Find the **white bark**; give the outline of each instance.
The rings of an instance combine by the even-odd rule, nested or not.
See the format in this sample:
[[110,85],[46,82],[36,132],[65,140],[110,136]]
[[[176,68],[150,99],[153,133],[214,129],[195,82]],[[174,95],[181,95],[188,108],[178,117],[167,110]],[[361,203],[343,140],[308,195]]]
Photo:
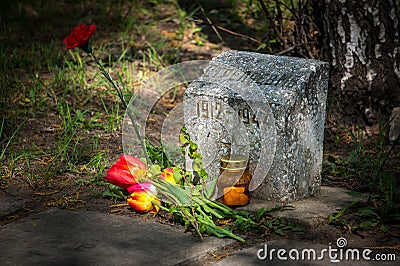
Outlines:
[[[400,103],[400,70],[399,19],[394,0],[382,0],[378,1],[364,0],[355,1],[351,0],[325,0],[325,12],[323,16],[325,21],[325,29],[328,34],[328,40],[330,59],[335,71],[333,81],[338,89],[345,95],[357,97],[356,103],[363,102],[360,106],[364,109],[369,108],[370,98],[376,97],[372,101],[384,105],[393,98]],[[367,99],[359,100],[366,95]],[[395,96],[397,90],[399,97]],[[398,86],[399,88],[392,88]]]

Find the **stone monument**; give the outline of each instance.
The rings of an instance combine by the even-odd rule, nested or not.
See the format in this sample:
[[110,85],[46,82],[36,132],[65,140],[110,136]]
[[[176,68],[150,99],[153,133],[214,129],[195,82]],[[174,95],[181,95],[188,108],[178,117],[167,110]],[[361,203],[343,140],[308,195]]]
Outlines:
[[328,65],[321,61],[237,51],[227,51],[212,59],[201,77],[190,84],[185,93],[184,104],[185,125],[192,139],[196,142],[203,157],[203,162],[210,179],[217,178],[220,173],[220,157],[229,154],[238,154],[247,156],[253,178],[250,184],[251,197],[282,202],[289,202],[313,195],[319,192],[321,183],[320,173],[322,164],[325,111],[328,83]]

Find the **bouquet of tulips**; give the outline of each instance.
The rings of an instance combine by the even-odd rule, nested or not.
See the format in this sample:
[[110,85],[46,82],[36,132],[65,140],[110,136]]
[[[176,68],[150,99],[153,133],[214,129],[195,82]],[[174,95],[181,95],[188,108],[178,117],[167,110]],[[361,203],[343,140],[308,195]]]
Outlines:
[[[64,43],[67,49],[81,48],[91,56],[98,66],[102,74],[111,84],[116,91],[130,118],[143,150],[145,159],[141,160],[131,155],[121,155],[119,161],[112,166],[107,173],[106,178],[108,182],[125,190],[130,194],[126,202],[136,211],[144,213],[149,212],[157,213],[161,209],[172,214],[187,227],[192,227],[200,238],[205,233],[214,235],[218,237],[230,237],[243,243],[244,239],[236,235],[227,227],[216,226],[215,219],[232,219],[246,224],[246,228],[258,226],[245,212],[238,212],[210,198],[215,188],[216,179],[209,189],[202,183],[193,181],[192,174],[176,166],[162,169],[163,165],[152,164],[146,149],[153,146],[144,142],[139,133],[138,127],[133,114],[129,112],[128,106],[118,85],[104,68],[101,63],[94,55],[88,38],[95,32],[96,26],[82,24],[72,30],[71,34],[65,38]],[[197,147],[184,130],[181,136],[182,145],[189,145],[189,154],[194,160],[197,166],[195,170],[204,181],[206,174],[201,163],[201,155],[197,153]]]

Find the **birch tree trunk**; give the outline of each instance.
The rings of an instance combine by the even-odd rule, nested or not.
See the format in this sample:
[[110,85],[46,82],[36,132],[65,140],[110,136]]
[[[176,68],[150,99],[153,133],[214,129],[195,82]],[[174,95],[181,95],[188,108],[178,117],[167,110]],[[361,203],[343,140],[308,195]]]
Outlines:
[[376,114],[380,113],[388,115],[395,106],[400,107],[400,58],[399,35],[399,12],[395,0],[324,0],[314,2],[317,6],[314,10],[320,18],[323,25],[322,34],[324,38],[324,59],[330,62],[332,68],[331,77],[331,99],[338,99],[337,104],[338,109],[342,111],[342,116],[349,116],[362,114],[368,124],[372,124],[377,122]]

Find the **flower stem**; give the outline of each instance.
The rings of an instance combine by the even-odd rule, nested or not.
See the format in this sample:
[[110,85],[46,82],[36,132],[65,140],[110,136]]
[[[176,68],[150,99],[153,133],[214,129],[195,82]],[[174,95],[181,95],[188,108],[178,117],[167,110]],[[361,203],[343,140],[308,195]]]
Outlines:
[[160,193],[169,198],[175,205],[179,206],[183,205],[176,196],[172,193],[170,193],[168,189],[164,186],[159,183],[152,180],[147,181],[149,182],[159,189]]
[[169,209],[163,206],[157,202],[156,201],[152,201],[152,204],[159,207],[161,209],[167,212],[169,212]]
[[187,209],[183,207],[181,207],[181,212],[191,224],[192,226],[195,230],[199,236],[202,241],[203,239],[203,237],[200,231],[198,221],[195,216],[193,216],[189,213]]
[[200,218],[198,221],[220,232],[224,234],[229,237],[239,241],[243,243],[246,241],[242,238],[234,234],[228,230],[225,229],[205,220]]
[[95,62],[98,66],[102,74],[111,84],[116,91],[123,105],[126,110],[134,128],[135,133],[139,139],[141,147],[142,147],[144,155],[146,160],[146,164],[149,165],[151,162],[149,157],[147,151],[144,141],[141,136],[139,130],[136,120],[131,112],[125,99],[122,92],[117,83],[116,84],[110,75],[105,69],[98,59],[95,56],[92,52],[89,52],[89,53]]

